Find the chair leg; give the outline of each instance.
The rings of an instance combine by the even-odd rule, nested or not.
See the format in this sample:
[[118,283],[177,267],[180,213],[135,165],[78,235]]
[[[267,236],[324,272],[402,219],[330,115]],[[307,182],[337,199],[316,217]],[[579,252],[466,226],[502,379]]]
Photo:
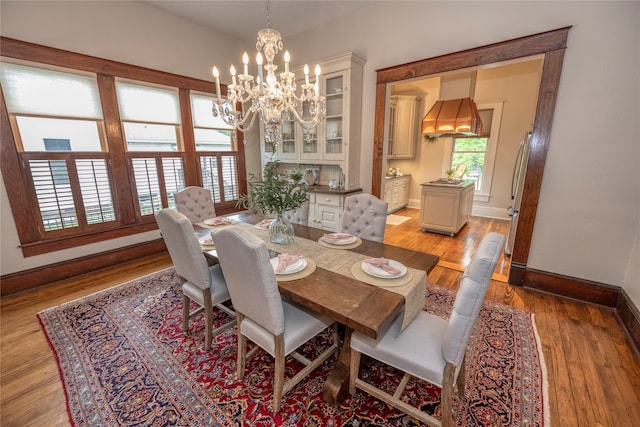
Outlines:
[[349,386],[349,393],[351,394],[355,393],[356,385],[356,381],[358,377],[361,357],[361,353],[357,351],[352,348],[351,351],[350,365]]
[[285,365],[284,342],[284,333],[274,337],[275,357],[275,369],[274,376],[273,399],[273,409],[275,413],[279,412],[282,401],[284,382],[284,369]]
[[237,378],[241,380],[244,376],[245,366],[245,357],[247,342],[246,338],[241,332],[241,325],[244,315],[237,311],[236,312],[237,336]]
[[447,363],[445,367],[443,378],[443,385],[441,391],[442,427],[450,427],[453,419],[453,398],[454,386],[455,366],[449,363]]
[[213,318],[213,309],[211,297],[211,293],[209,289],[203,289],[204,308],[205,314],[205,350],[211,350],[212,340]]
[[184,331],[187,335],[189,331],[190,309],[190,299],[187,295],[183,294],[182,298],[183,302],[183,333]]
[[465,371],[466,359],[466,354],[463,358],[463,359],[461,367],[456,383],[457,383],[457,387],[458,395],[462,398],[464,398],[465,388],[465,379],[466,375]]

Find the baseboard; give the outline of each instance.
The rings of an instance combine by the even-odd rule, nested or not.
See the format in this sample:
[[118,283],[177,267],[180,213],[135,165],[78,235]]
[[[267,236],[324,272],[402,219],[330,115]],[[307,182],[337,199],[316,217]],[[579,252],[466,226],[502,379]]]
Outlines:
[[636,351],[640,354],[640,312],[626,292],[620,287],[601,283],[527,268],[524,264],[512,263],[509,270],[508,283],[557,295],[574,299],[583,302],[592,303],[613,308],[620,322],[627,333]]
[[474,204],[472,210],[472,215],[477,216],[497,219],[508,220],[510,219],[505,208],[488,207]]
[[0,278],[0,295],[4,296],[32,289],[60,280],[87,273],[150,255],[166,251],[165,242],[161,238],[145,242],[87,256],[5,275]]

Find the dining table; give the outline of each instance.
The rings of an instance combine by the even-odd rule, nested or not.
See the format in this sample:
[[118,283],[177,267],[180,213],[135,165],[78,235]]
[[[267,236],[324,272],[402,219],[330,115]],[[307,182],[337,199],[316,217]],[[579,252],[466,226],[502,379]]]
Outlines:
[[[270,243],[268,229],[258,226],[266,217],[246,211],[223,216],[228,219],[227,223],[208,226],[202,223],[194,225],[199,238],[205,239],[218,228],[231,225],[245,228],[264,240],[273,257],[283,253],[295,255],[303,255],[313,269],[305,274],[287,276],[276,274],[279,290],[282,296],[308,309],[326,316],[345,326],[337,362],[325,381],[323,395],[325,401],[334,404],[342,402],[347,395],[351,352],[350,342],[352,331],[358,331],[375,339],[390,326],[397,316],[403,315],[403,328],[423,309],[426,292],[426,275],[438,264],[439,256],[369,240],[357,238],[356,244],[339,246],[327,244],[323,237],[328,231],[294,223],[295,243],[288,245]],[[387,279],[363,273],[363,262],[372,258],[384,258],[401,264],[407,270],[401,279]],[[215,260],[217,254],[213,246],[203,246],[203,251],[208,258]]]

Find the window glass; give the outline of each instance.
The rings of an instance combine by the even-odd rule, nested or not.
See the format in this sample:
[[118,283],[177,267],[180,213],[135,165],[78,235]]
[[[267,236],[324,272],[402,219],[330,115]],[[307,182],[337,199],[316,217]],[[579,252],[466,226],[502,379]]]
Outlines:
[[130,151],[151,151],[155,152],[160,151],[178,151],[178,140],[175,125],[167,125],[140,123],[123,122],[123,126],[128,149]]
[[483,177],[483,173],[485,165],[485,160],[488,141],[488,138],[454,138],[452,161],[451,167],[454,168],[461,164],[466,165],[466,178],[475,181],[477,190],[482,189]]
[[0,66],[0,80],[2,84],[8,111],[15,115],[25,114],[63,117],[103,119],[96,77],[74,74],[2,62]]
[[[102,148],[99,127],[95,121],[19,116],[16,119],[24,151],[102,151]],[[55,143],[55,150],[53,141],[67,140],[68,144]],[[65,150],[66,146],[70,149]]]
[[194,133],[197,151],[235,151],[234,144],[235,134],[231,127],[225,123],[220,117],[213,117],[212,112],[212,105],[213,97],[199,94],[192,94],[191,98]]

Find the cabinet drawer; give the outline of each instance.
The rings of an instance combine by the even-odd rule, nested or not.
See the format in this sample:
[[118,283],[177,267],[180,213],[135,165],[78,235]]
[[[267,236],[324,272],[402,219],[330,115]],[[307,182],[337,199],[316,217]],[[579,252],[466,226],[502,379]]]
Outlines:
[[338,194],[316,193],[315,196],[315,203],[318,204],[333,206],[340,207],[341,205],[341,200],[342,196]]

